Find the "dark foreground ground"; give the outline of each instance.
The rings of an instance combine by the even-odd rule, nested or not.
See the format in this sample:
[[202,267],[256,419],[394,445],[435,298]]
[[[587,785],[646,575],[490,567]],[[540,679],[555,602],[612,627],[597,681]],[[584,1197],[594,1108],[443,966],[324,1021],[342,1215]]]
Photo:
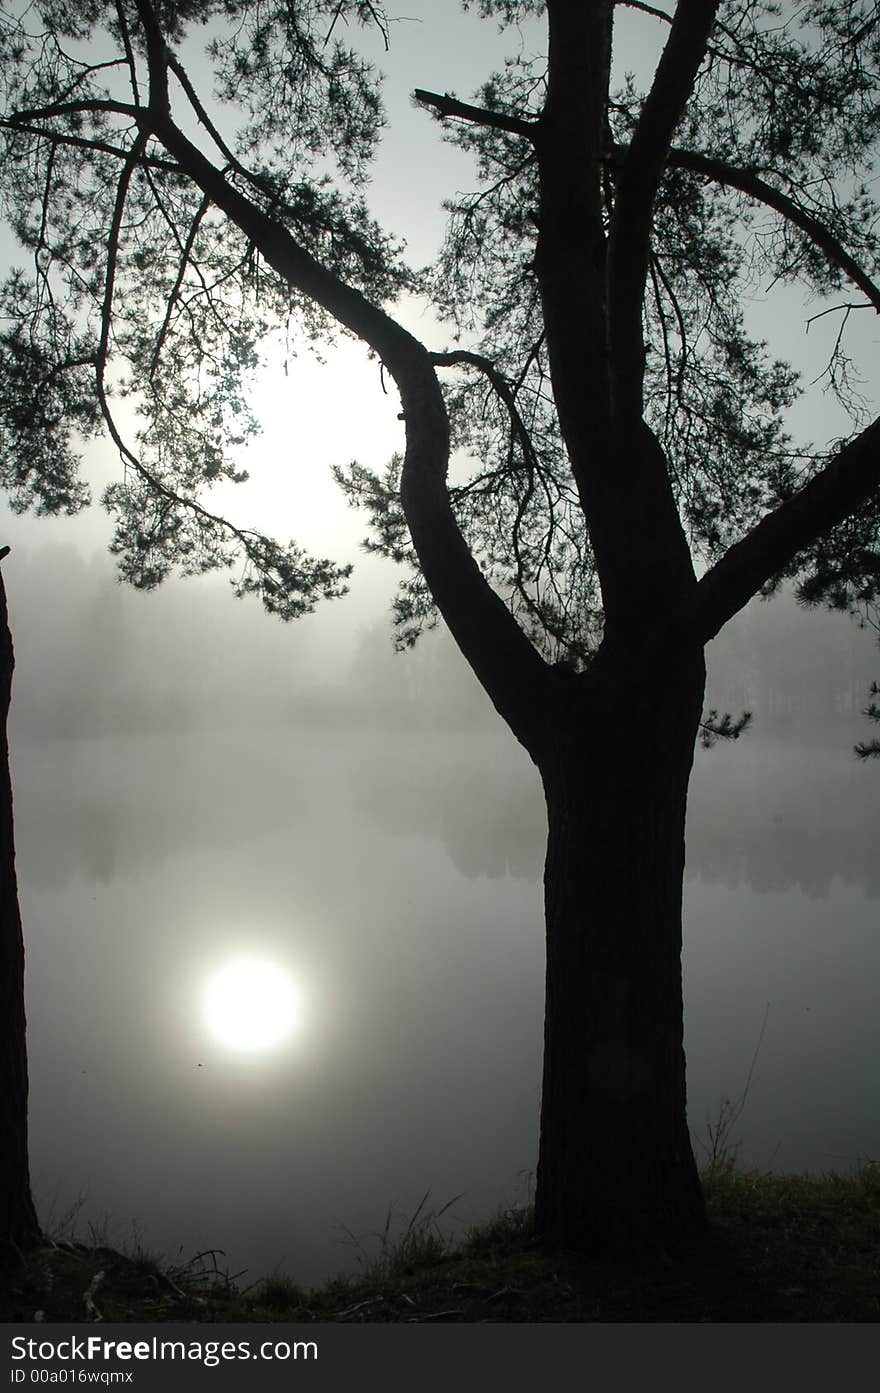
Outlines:
[[708,1235],[701,1243],[653,1250],[627,1260],[594,1260],[565,1253],[542,1254],[532,1240],[529,1211],[507,1211],[454,1246],[441,1237],[433,1215],[421,1213],[396,1240],[386,1233],[379,1256],[358,1275],[307,1292],[290,1279],[273,1277],[243,1291],[218,1270],[215,1254],[175,1269],[141,1252],[126,1255],[107,1248],[57,1242],[40,1249],[5,1283],[0,1302],[3,1321],[199,1321],[507,1322],[664,1321],[880,1322],[880,1165],[872,1162],[853,1175],[816,1178],[724,1172],[705,1179],[711,1223]]

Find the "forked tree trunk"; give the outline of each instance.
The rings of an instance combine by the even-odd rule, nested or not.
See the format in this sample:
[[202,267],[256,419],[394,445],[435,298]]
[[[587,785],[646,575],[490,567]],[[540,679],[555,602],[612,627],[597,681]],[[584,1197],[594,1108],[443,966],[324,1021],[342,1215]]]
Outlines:
[[680,664],[670,678],[645,671],[641,691],[601,683],[586,702],[571,703],[541,764],[550,822],[544,887],[548,943],[544,1073],[536,1213],[538,1232],[547,1242],[584,1251],[624,1247],[643,1240],[698,1233],[705,1223],[703,1200],[686,1121],[681,972],[681,910],[686,796],[706,677],[701,657]]
[[28,1077],[27,1072],[23,975],[24,971],[24,949],[15,870],[12,795],[6,726],[10,701],[14,659],[3,581],[0,573],[0,1267],[6,1267],[22,1253],[39,1242],[41,1235],[31,1194],[29,1176],[27,1126]]

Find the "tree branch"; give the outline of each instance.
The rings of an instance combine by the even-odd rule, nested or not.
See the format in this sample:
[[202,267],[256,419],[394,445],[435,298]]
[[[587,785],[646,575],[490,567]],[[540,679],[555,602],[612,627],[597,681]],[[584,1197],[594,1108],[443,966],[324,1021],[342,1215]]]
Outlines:
[[[287,230],[227,181],[223,174],[178,128],[161,102],[136,112],[142,136],[152,135],[193,182],[253,242],[268,265],[294,288],[304,294],[377,352],[393,376],[400,392],[406,429],[406,449],[401,481],[401,503],[425,579],[455,640],[497,709],[526,748],[534,752],[541,737],[543,703],[539,693],[546,689],[547,667],[499,596],[492,589],[467,547],[453,512],[446,483],[449,449],[449,427],[442,395],[428,352],[417,339],[357,290],[323,267]],[[152,61],[165,64],[164,55]]]
[[864,293],[876,310],[880,313],[880,288],[867,275],[831,231],[815,217],[791,198],[753,172],[736,168],[719,159],[692,151],[673,148],[669,152],[668,162],[670,166],[689,170],[704,175],[714,182],[739,190],[755,200],[769,206],[805,233],[846,276]]
[[149,377],[153,379],[158,370],[160,356],[171,322],[174,311],[186,274],[199,228],[210,204],[207,196],[203,196],[198,209],[192,221],[184,243],[178,242],[180,249],[180,260],[174,285],[168,297],[164,318],[156,338],[151,358]]
[[[488,357],[465,350],[455,350],[447,353],[431,353],[430,358],[435,367],[465,365],[475,367],[484,374],[506,409],[510,419],[512,436],[519,444],[528,478],[526,487],[518,503],[511,531],[512,544],[516,568],[515,583],[517,592],[529,612],[557,639],[563,638],[560,626],[553,626],[546,613],[529,592],[525,582],[525,564],[520,543],[522,525],[534,495],[535,475],[539,476],[546,493],[547,483],[537,457],[531,437],[519,411],[514,388]],[[548,537],[545,561],[550,542]],[[551,507],[551,534],[552,530],[552,511]]]
[[[111,155],[124,161],[129,158],[130,150],[100,140],[72,135],[25,123],[17,117],[6,119],[0,118],[0,129],[6,129],[39,137],[49,141],[53,145],[62,145]],[[178,175],[181,173],[180,167],[171,161],[143,154],[139,161],[140,165]]]
[[199,122],[205,129],[231,168],[265,193],[267,188],[265,182],[241,165],[210,118],[184,67],[172,52],[168,52],[166,57],[168,66],[180,83]]
[[134,105],[141,105],[136,64],[127,21],[121,1],[116,0],[115,6],[118,23],[126,55],[126,62],[129,69],[130,81]]
[[719,0],[679,0],[670,33],[619,173],[609,240],[609,316],[617,409],[625,419],[641,415],[644,366],[642,308],[650,254],[651,210],[674,131],[685,109],[706,51]]
[[673,23],[673,16],[668,12],[638,0],[616,0],[616,2],[626,8],[631,8],[642,12],[654,18],[657,18],[670,25]]
[[606,108],[611,58],[612,0],[576,6],[565,0],[548,0],[548,87],[537,138],[540,196],[535,267],[540,293],[554,403],[582,509],[595,551],[600,580],[606,600],[614,559],[604,548],[605,520],[609,506],[606,484],[611,448],[611,394],[609,373],[604,210],[600,176],[602,153],[606,140]]
[[535,454],[530,435],[519,412],[514,393],[509,382],[498,370],[491,360],[482,355],[465,350],[455,350],[447,353],[431,353],[429,357],[433,365],[438,367],[462,365],[474,366],[486,376],[508,413],[514,433],[519,443],[526,463],[533,467],[535,463]]
[[106,99],[93,98],[76,101],[68,101],[52,103],[40,107],[26,108],[14,113],[5,123],[11,127],[20,122],[27,122],[37,119],[50,119],[55,117],[90,112],[100,112],[127,116],[133,120],[138,120],[139,108],[133,105]]
[[674,610],[695,582],[692,563],[673,496],[663,451],[642,415],[642,314],[654,193],[673,128],[686,101],[704,53],[714,5],[707,0],[681,0],[680,13],[631,145],[628,179],[613,211],[612,236],[616,236],[616,275],[610,266],[601,173],[609,152],[607,109],[613,3],[577,5],[568,0],[548,0],[550,78],[538,144],[541,196],[536,267],[541,292],[555,403],[594,554],[606,620],[605,637],[630,636],[645,625],[644,593]]
[[[381,34],[386,52],[390,51],[390,38],[387,20],[382,12],[378,10],[371,0],[366,0],[365,7],[370,16]],[[323,41],[325,48],[329,43],[338,21],[342,14],[344,7],[344,0],[339,0],[334,12],[330,25]]]
[[880,418],[844,446],[831,462],[800,491],[762,519],[741,541],[737,543],[699,580],[693,601],[687,606],[686,625],[694,626],[701,643],[710,640],[759,590],[765,582],[785,568],[800,551],[853,513],[880,485]]
[[144,32],[146,44],[149,79],[149,106],[152,113],[162,118],[167,118],[170,114],[170,100],[168,86],[168,47],[150,0],[135,0],[136,7]]
[[112,308],[115,284],[120,235],[126,200],[131,179],[140,157],[143,153],[148,139],[148,133],[141,129],[129,153],[119,179],[107,242],[105,284],[101,315],[101,333],[95,359],[98,395],[102,401],[104,397],[104,377],[109,351],[109,343],[112,320]]
[[493,129],[505,131],[534,141],[539,127],[537,121],[493,111],[462,102],[448,94],[441,95],[417,88],[413,94],[414,99],[422,105],[435,110],[443,119],[456,118]]

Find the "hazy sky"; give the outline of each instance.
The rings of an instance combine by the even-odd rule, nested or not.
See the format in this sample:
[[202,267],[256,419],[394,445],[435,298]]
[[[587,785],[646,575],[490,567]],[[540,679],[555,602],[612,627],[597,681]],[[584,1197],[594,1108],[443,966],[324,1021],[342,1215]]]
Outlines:
[[[226,1246],[232,1266],[263,1272],[278,1263],[310,1281],[350,1260],[337,1225],[365,1234],[382,1226],[387,1205],[409,1214],[428,1187],[437,1206],[463,1190],[462,1223],[525,1193],[536,1153],[542,1005],[541,867],[545,821],[537,776],[442,633],[403,658],[392,654],[387,613],[396,575],[355,550],[365,527],[336,494],[325,466],[355,458],[379,468],[402,442],[396,398],[382,394],[377,366],[347,342],[322,367],[305,356],[288,376],[270,363],[254,391],[264,433],[246,460],[254,478],[237,506],[246,519],[357,563],[352,595],[287,628],[230,595],[225,577],[170,582],[150,596],[116,586],[100,509],[70,521],[2,516],[1,542],[14,548],[4,567],[17,659],[11,727],[18,860],[28,960],[34,1178],[43,1213],[57,1219],[80,1198],[82,1216],[166,1249]],[[698,753],[690,805],[685,958],[690,1087],[694,1128],[743,1085],[767,1013],[755,1081],[740,1131],[755,1163],[822,1169],[878,1154],[877,894],[876,824],[880,769],[856,763],[851,745],[870,734],[859,714],[880,664],[875,641],[842,617],[804,613],[785,600],[751,607],[710,650],[710,701],[726,710],[754,709],[755,729],[735,746]],[[388,58],[391,131],[378,158],[374,209],[407,237],[415,262],[430,257],[440,236],[439,201],[469,183],[468,163],[408,101],[414,85],[469,94],[511,46],[471,13],[409,0]],[[281,1051],[244,1057],[209,1036],[203,1002],[212,975],[242,952],[272,958],[287,969],[301,993],[301,1024]],[[828,339],[801,333],[809,308],[790,294],[753,314],[775,330],[785,307],[789,329],[776,350],[796,353],[807,375],[819,370]],[[805,431],[834,431],[836,416],[824,397],[796,418]],[[408,322],[438,348],[445,332],[413,304]],[[98,485],[115,463],[107,446],[89,453]],[[869,364],[876,328],[858,325]]]

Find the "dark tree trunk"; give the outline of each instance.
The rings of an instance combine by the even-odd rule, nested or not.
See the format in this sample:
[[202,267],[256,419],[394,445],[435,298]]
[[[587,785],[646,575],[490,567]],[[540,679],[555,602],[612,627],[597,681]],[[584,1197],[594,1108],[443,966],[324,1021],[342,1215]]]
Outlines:
[[581,1250],[619,1248],[658,1238],[699,1233],[705,1223],[702,1194],[686,1122],[681,971],[681,910],[686,796],[704,689],[702,656],[680,661],[671,674],[643,673],[641,690],[634,683],[574,678],[552,742],[540,761],[548,808],[549,832],[545,879],[547,966],[544,1075],[536,1209],[538,1232],[549,1243]]
[[6,725],[10,701],[14,660],[3,581],[0,573],[0,1267],[7,1266],[23,1252],[40,1242],[41,1235],[30,1189],[27,1138],[27,1104],[28,1092],[23,975],[24,971],[24,952],[15,867],[12,796]]

